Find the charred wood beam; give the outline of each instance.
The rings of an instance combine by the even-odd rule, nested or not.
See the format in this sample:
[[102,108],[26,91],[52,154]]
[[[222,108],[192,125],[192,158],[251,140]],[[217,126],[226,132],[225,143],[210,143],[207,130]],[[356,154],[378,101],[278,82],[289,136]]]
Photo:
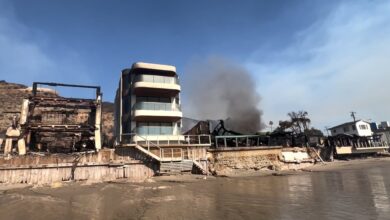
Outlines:
[[73,126],[65,125],[67,126],[59,125],[49,125],[51,126],[46,125],[43,125],[39,126],[28,126],[27,129],[32,131],[47,132],[93,132],[95,131],[95,127],[93,126]]
[[86,104],[75,104],[77,105],[67,104],[60,103],[54,104],[50,104],[44,103],[46,104],[34,104],[35,107],[45,107],[65,108],[88,109],[92,109],[96,108],[96,105]]
[[29,100],[36,101],[58,101],[75,102],[96,102],[96,100],[95,99],[91,99],[73,98],[55,97],[47,97],[35,96],[37,97],[33,97]]
[[34,82],[33,85],[33,91],[32,89],[33,96],[36,96],[37,92],[37,89],[38,85],[56,86],[67,87],[84,88],[91,89],[95,89],[96,91],[96,97],[100,95],[101,95],[101,90],[100,86],[90,86],[86,85],[68,84],[59,83],[45,82]]

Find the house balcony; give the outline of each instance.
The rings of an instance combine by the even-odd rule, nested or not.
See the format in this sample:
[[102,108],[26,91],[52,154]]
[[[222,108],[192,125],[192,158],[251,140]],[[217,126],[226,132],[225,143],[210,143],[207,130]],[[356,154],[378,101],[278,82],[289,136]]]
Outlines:
[[173,76],[165,76],[153,75],[139,74],[141,75],[136,75],[133,86],[134,92],[136,95],[141,96],[154,96],[154,95],[171,97],[177,95],[181,90],[181,86],[179,85],[178,78]]
[[133,137],[132,136],[132,141],[135,142],[140,142],[151,141],[156,144],[157,144],[162,147],[162,145],[167,145],[172,144],[172,145],[176,144],[176,145],[181,143],[186,140],[184,135],[174,135],[176,134],[168,135],[153,135],[145,134],[143,135],[137,135]]
[[133,113],[132,115],[135,121],[146,121],[167,122],[174,122],[181,119],[183,115],[180,107],[181,106],[174,103],[147,102],[139,102],[134,105],[133,109]]

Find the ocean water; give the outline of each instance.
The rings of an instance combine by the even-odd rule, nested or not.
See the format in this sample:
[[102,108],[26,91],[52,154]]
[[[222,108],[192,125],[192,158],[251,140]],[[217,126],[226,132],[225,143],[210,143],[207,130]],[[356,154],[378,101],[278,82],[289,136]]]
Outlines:
[[137,184],[121,183],[96,184],[87,186],[74,185],[55,189],[47,188],[23,189],[11,190],[0,193],[0,219],[169,219],[298,219],[354,219],[390,219],[390,163],[381,164],[357,169],[346,169],[333,171],[306,173],[295,175],[281,176],[209,179],[186,183],[182,182],[164,182]]

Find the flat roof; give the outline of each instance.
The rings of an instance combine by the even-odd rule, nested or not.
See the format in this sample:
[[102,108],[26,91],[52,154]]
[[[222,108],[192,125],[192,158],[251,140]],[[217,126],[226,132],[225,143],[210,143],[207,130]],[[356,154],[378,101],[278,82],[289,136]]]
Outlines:
[[149,63],[141,62],[137,62],[132,65],[132,69],[148,69],[164,71],[168,71],[176,73],[176,68],[175,66],[160,64]]

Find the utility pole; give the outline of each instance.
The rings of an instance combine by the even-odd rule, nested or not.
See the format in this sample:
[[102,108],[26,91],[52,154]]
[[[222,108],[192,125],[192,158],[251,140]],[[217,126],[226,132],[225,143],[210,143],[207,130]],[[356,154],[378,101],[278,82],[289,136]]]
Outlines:
[[351,117],[352,117],[354,122],[356,122],[356,112],[352,111],[351,112]]

